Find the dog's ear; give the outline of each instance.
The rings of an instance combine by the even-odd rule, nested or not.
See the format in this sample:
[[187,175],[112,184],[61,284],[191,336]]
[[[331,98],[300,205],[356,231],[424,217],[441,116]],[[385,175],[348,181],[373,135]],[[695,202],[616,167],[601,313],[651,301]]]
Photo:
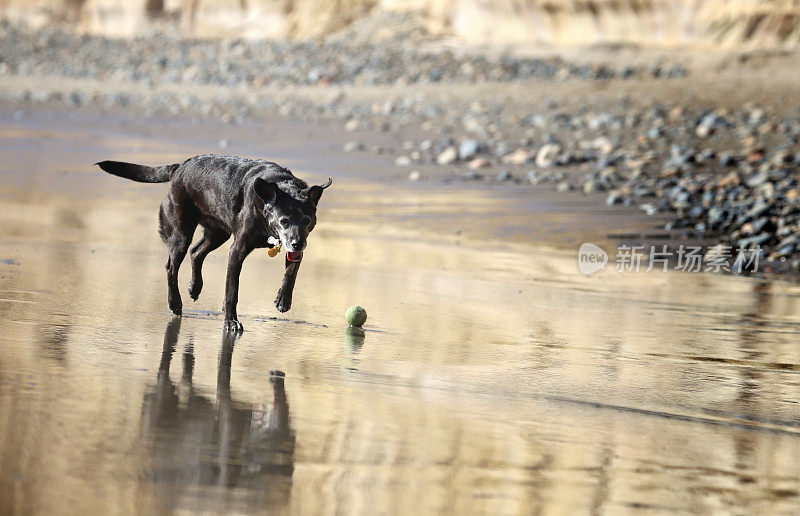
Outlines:
[[256,178],[254,184],[254,189],[256,193],[263,202],[268,205],[274,204],[278,194],[278,188],[276,183],[267,181],[261,178]]
[[327,182],[323,185],[315,185],[311,187],[307,190],[307,197],[311,200],[316,204],[320,199],[324,189],[329,187],[332,183],[332,179],[330,177]]

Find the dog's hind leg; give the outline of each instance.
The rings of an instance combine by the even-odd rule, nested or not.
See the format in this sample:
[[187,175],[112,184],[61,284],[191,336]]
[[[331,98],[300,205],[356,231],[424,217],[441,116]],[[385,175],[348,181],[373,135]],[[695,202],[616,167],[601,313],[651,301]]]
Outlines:
[[160,227],[159,231],[168,249],[169,259],[167,264],[168,296],[168,306],[177,315],[181,315],[182,309],[182,302],[178,286],[178,272],[181,264],[188,250],[190,243],[198,222],[196,216],[175,203],[170,193],[161,204],[160,219]]
[[190,254],[192,263],[192,278],[189,287],[189,293],[191,298],[196,301],[200,294],[203,286],[202,267],[206,256],[227,241],[230,235],[224,232],[212,230],[205,228],[203,238],[191,248]]

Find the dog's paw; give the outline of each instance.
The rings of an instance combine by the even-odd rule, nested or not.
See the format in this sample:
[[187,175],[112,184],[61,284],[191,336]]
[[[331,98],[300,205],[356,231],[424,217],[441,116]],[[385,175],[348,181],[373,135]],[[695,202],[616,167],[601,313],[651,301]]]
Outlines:
[[280,312],[287,312],[291,308],[292,300],[292,296],[283,294],[279,292],[275,302],[276,309]]
[[170,310],[176,315],[181,315],[182,311],[182,300],[180,295],[177,290],[170,289],[168,296],[168,305]]
[[201,292],[203,285],[202,281],[198,282],[192,282],[189,286],[189,294],[191,298],[195,301],[197,300]]
[[243,325],[237,320],[226,320],[224,323],[224,330],[227,332],[233,332],[238,333],[243,331]]
[[182,315],[182,302],[179,300],[176,302],[173,301],[169,303],[169,307],[170,309],[175,315],[180,316]]

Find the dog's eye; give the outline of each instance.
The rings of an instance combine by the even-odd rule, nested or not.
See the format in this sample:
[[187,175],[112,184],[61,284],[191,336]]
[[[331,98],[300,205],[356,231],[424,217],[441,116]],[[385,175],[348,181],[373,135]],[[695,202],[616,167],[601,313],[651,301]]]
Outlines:
[[279,223],[284,226],[288,225],[289,221],[288,217],[282,217],[279,219]]

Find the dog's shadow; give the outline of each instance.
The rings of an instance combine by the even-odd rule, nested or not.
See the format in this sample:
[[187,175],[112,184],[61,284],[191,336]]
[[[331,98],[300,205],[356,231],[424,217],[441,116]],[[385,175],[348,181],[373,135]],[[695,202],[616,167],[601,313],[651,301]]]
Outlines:
[[278,372],[271,373],[272,402],[256,405],[236,402],[230,394],[231,366],[236,334],[223,333],[218,369],[216,395],[213,400],[193,387],[194,349],[190,338],[182,354],[182,375],[177,384],[170,377],[170,365],[179,340],[181,319],[176,317],[166,327],[160,364],[155,384],[143,395],[141,437],[145,459],[145,489],[151,491],[156,510],[170,512],[183,509],[223,511],[259,506],[277,509],[288,506],[294,465],[295,436],[292,430],[283,374]]

